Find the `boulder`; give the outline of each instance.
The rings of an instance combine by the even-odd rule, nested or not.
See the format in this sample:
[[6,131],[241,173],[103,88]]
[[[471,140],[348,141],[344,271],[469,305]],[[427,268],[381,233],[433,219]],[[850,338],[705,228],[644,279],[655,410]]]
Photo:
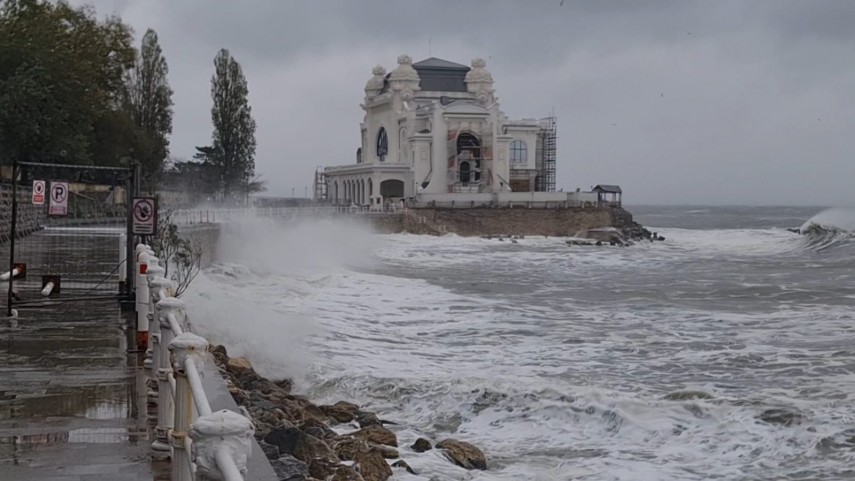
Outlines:
[[345,423],[353,421],[357,417],[357,413],[359,410],[359,406],[355,404],[344,401],[340,401],[332,405],[323,405],[319,407],[324,414],[340,423]]
[[365,481],[386,481],[393,474],[391,468],[379,451],[373,449],[366,452],[359,452],[354,460],[355,462],[354,467],[358,473],[362,476]]
[[431,450],[433,447],[430,442],[426,439],[422,438],[418,438],[415,442],[411,447],[414,452],[421,453]]
[[275,385],[287,393],[290,393],[293,388],[293,381],[290,379],[283,379],[278,381],[274,381],[274,385]]
[[226,366],[227,372],[239,378],[243,375],[247,374],[254,371],[252,366],[250,362],[247,358],[243,357],[229,358]]
[[396,447],[398,446],[396,435],[388,429],[380,425],[372,425],[350,434],[355,437],[371,443]]
[[279,450],[277,446],[269,444],[263,441],[262,440],[259,444],[266,457],[271,460],[279,458],[280,456]]
[[435,448],[444,450],[444,454],[455,464],[466,469],[476,469],[487,470],[486,458],[483,452],[478,448],[470,443],[459,441],[452,439],[447,439],[437,443]]
[[216,364],[220,366],[224,366],[228,364],[229,358],[226,348],[222,345],[217,345],[210,348],[210,352],[211,352]]
[[[309,461],[308,464],[309,475],[314,479],[323,480],[331,479],[336,473],[339,468],[342,467],[339,463],[337,459],[332,459],[324,457],[319,457]],[[347,478],[339,478],[342,479],[349,479]]]
[[347,466],[339,466],[336,470],[332,477],[328,478],[331,481],[365,481],[365,479],[351,467]]
[[394,468],[399,468],[404,469],[409,473],[414,475],[418,474],[403,460],[399,460],[390,465]]
[[382,424],[378,417],[373,413],[369,412],[359,411],[356,416],[356,419],[361,428],[365,428],[371,426],[378,425],[382,425]]
[[279,481],[303,481],[309,476],[309,470],[307,464],[289,455],[285,455],[271,461],[271,465],[275,472]]
[[288,454],[300,460],[308,463],[314,459],[322,457],[325,458],[335,459],[333,452],[327,444],[320,439],[305,433],[297,428],[288,427],[286,428],[276,428],[270,431],[263,439],[266,443],[277,446],[282,455]]
[[349,436],[341,436],[330,442],[330,444],[337,457],[342,460],[351,461],[355,459],[357,453],[361,451],[367,451],[369,447],[366,441]]
[[303,422],[299,427],[303,432],[321,439],[325,440],[337,437],[337,433],[324,423],[313,418],[310,418]]

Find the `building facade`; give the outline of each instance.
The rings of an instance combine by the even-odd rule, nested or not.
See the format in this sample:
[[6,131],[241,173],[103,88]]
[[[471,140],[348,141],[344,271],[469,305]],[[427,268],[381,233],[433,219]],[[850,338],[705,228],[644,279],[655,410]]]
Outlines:
[[402,201],[417,201],[420,196],[449,199],[477,194],[496,194],[506,192],[555,192],[555,118],[515,120],[508,119],[500,109],[493,85],[494,81],[483,59],[473,59],[470,67],[433,57],[414,64],[408,55],[400,55],[396,68],[389,73],[381,66],[375,66],[365,88],[365,98],[361,106],[365,113],[361,128],[361,145],[357,148],[354,164],[326,168],[318,175],[324,185],[315,192],[322,192],[323,200],[334,204],[368,206],[374,209]]

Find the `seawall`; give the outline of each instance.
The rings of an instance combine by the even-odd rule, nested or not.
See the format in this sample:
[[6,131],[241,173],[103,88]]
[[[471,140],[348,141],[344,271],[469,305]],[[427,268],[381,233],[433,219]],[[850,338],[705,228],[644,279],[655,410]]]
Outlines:
[[453,233],[461,236],[508,235],[574,236],[589,229],[612,227],[619,229],[625,229],[633,226],[632,214],[621,208],[562,208],[540,209],[516,208],[512,209],[476,208],[466,209],[432,208],[410,209],[403,214],[372,217],[372,223],[377,230],[384,233],[403,233],[439,235]]
[[217,248],[219,240],[222,224],[210,223],[203,224],[181,225],[178,231],[181,237],[191,242],[193,246],[200,249],[202,253],[201,260],[201,267],[208,267],[217,259]]

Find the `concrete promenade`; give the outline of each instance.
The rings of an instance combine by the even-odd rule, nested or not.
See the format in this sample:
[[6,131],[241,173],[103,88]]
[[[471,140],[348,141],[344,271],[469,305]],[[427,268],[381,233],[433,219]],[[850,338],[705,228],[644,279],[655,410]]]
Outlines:
[[[86,300],[69,302],[51,307],[20,308],[17,320],[0,316],[0,480],[83,481],[168,480],[168,465],[151,464],[149,448],[151,436],[146,417],[145,374],[142,367],[144,353],[132,351],[133,318],[122,316],[117,300]],[[78,266],[91,265],[102,271],[91,250],[69,251],[69,261]],[[101,253],[105,261],[115,261],[117,254],[115,248]],[[38,240],[38,234],[20,241],[24,246]]]

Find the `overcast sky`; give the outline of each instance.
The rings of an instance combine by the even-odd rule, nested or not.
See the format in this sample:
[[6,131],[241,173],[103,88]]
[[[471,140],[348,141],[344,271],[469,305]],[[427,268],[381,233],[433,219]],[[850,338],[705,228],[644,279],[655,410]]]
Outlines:
[[175,108],[171,153],[178,158],[191,158],[195,146],[211,143],[210,81],[215,53],[225,46],[242,65],[250,88],[250,102],[258,125],[256,167],[268,184],[270,195],[303,195],[317,166],[353,163],[358,143],[364,85],[376,63],[392,70],[400,53],[410,54],[416,61],[433,56],[468,65],[473,57],[484,57],[494,78],[502,110],[512,118],[548,116],[553,109],[559,121],[557,186],[569,190],[601,183],[621,184],[627,203],[855,205],[855,1],[721,1],[665,1],[531,0],[523,1],[391,0],[219,1],[203,0],[98,0],[72,2],[94,4],[99,16],[117,14],[134,27],[138,40],[148,27],[156,29],[169,65]]

